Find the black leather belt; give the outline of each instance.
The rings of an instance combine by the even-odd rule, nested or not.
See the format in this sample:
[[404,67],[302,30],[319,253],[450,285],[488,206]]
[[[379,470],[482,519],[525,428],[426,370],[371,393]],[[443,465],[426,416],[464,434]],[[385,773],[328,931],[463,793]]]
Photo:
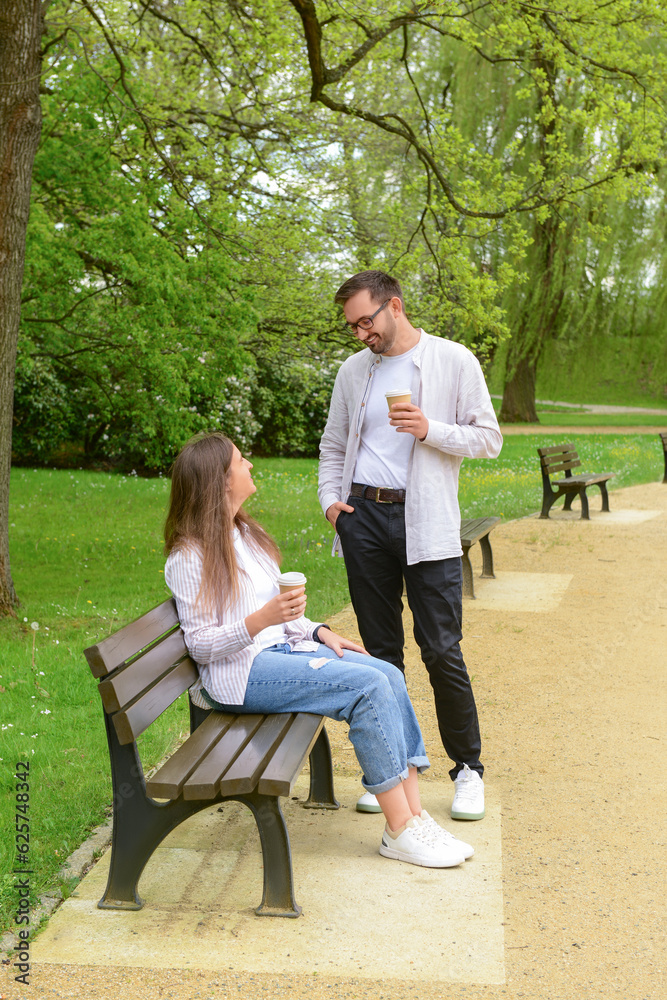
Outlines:
[[350,496],[368,499],[381,503],[404,503],[406,494],[405,489],[397,489],[371,486],[355,483],[353,483],[350,490]]

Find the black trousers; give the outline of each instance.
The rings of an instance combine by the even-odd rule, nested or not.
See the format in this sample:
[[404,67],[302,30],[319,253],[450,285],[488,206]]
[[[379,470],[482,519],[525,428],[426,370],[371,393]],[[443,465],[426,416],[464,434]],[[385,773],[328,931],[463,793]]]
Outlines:
[[436,713],[443,746],[455,766],[449,773],[454,779],[464,763],[482,775],[483,767],[480,762],[481,743],[477,711],[469,676],[460,648],[462,613],[462,571],[460,558],[427,561],[408,566],[406,557],[405,508],[401,503],[384,503],[348,496],[347,503],[355,508],[354,513],[341,512],[336,522],[345,560],[350,594],[364,646],[372,656],[390,661],[404,672],[403,582],[414,623],[414,634],[434,692]]

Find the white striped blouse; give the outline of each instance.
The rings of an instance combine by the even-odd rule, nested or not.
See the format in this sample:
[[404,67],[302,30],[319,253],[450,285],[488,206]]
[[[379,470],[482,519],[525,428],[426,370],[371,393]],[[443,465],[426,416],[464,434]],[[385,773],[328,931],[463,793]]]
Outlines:
[[[210,707],[201,693],[202,685],[214,700],[224,704],[239,705],[243,703],[249,674],[253,659],[267,644],[263,639],[263,632],[251,638],[244,620],[278,592],[277,579],[280,572],[278,565],[266,555],[259,555],[246,544],[242,536],[235,529],[235,545],[240,565],[246,567],[246,573],[241,572],[239,598],[233,606],[226,608],[223,614],[204,610],[197,601],[201,581],[202,559],[198,547],[190,546],[174,550],[169,554],[165,569],[165,580],[175,599],[186,646],[199,671],[199,678],[190,690],[193,702],[204,709]],[[303,616],[284,625],[284,640],[294,649],[316,651],[318,644],[311,639],[318,624]],[[253,582],[259,576],[269,577],[267,593],[260,602]],[[272,642],[281,640],[273,634]],[[275,633],[274,628],[263,631]]]

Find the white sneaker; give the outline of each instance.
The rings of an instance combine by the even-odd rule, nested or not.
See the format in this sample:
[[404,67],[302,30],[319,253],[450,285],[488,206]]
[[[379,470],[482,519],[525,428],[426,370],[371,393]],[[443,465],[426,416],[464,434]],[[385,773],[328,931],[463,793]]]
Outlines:
[[358,800],[356,806],[356,811],[367,813],[381,813],[382,810],[375,795],[369,792],[365,792]]
[[459,850],[443,843],[434,837],[429,829],[415,817],[411,817],[400,835],[394,838],[384,829],[379,853],[385,857],[421,866],[439,868],[452,867],[463,863],[464,857]]
[[466,861],[474,855],[474,848],[470,845],[457,838],[447,830],[439,825],[435,819],[429,815],[427,811],[423,809],[421,815],[422,822],[431,832],[433,837],[439,840],[450,847],[458,849],[463,855]]
[[451,818],[465,820],[478,820],[483,818],[485,814],[484,795],[484,783],[478,772],[472,770],[465,764],[455,780],[455,794],[451,810]]

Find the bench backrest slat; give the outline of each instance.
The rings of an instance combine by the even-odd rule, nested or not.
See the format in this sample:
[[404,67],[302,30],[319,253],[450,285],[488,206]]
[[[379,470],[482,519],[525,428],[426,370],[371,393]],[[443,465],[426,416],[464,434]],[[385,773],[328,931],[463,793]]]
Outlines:
[[161,642],[147,650],[140,658],[100,681],[99,690],[105,711],[111,713],[121,710],[164,674],[167,669],[177,663],[187,655],[187,651],[182,633],[180,629],[170,634]]
[[94,677],[104,677],[133,657],[141,650],[157,640],[168,631],[172,631],[179,625],[175,601],[170,598],[101,642],[84,650],[84,652]]
[[537,449],[540,458],[541,468],[543,476],[547,476],[552,475],[558,472],[570,470],[581,465],[578,454],[571,442],[566,444],[546,447],[541,447]]
[[545,464],[545,471],[550,475],[552,475],[562,471],[566,471],[576,467],[581,466],[581,461],[577,459],[576,461],[566,461],[553,464]]
[[131,743],[167,708],[197,680],[198,676],[197,668],[191,659],[187,657],[179,662],[133,702],[112,716],[120,744]]
[[576,454],[576,450],[573,443],[564,443],[566,444],[536,448],[541,457],[564,452],[571,452]]
[[252,741],[245,746],[232,765],[227,769],[218,786],[219,792],[224,795],[241,794],[252,791],[274,750],[289,729],[294,717],[291,713],[267,715]]
[[199,762],[211,749],[225,733],[236,717],[235,715],[215,712],[211,712],[204,721],[172,755],[152,778],[146,782],[147,795],[154,798],[177,799],[185,782],[190,776]]
[[238,716],[202,762],[191,775],[183,787],[184,799],[212,799],[216,796],[218,783],[221,776],[251,739],[265,717],[256,713]]

